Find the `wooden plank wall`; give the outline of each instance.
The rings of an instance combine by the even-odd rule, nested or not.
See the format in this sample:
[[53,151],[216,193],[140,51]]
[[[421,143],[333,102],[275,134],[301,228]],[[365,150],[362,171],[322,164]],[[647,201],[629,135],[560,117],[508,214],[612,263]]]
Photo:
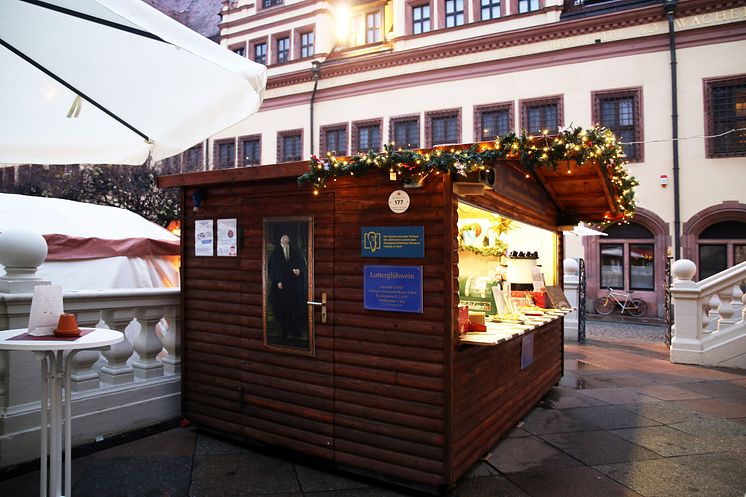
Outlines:
[[[449,265],[443,262],[445,237],[451,237],[450,228],[444,228],[443,181],[430,177],[424,188],[407,190],[413,202],[406,214],[393,214],[388,207],[388,195],[401,185],[374,176],[340,180],[318,197],[295,185],[295,179],[203,186],[208,193],[196,218],[238,218],[243,230],[244,245],[238,258],[194,257],[194,219],[185,220],[183,233],[186,255],[184,262],[184,391],[186,416],[200,424],[394,477],[434,486],[444,484],[445,430],[446,393],[444,363],[449,344],[444,329],[451,329],[450,299],[446,287],[451,278]],[[261,319],[261,253],[263,216],[314,214],[316,293],[324,289],[330,293],[329,326],[317,325],[316,357],[306,357],[270,350],[263,345]],[[424,265],[424,315],[362,310],[364,264]],[[425,229],[425,260],[361,258],[360,227],[382,225],[423,225]],[[191,198],[192,189],[187,188],[186,197]]]
[[534,331],[534,363],[522,371],[520,367],[522,338],[515,338],[496,347],[462,346],[455,352],[454,363],[453,397],[454,401],[453,440],[454,447],[453,476],[458,479],[527,413],[561,377],[562,359],[562,318]]
[[[444,320],[448,315],[445,284],[449,268],[442,261],[444,237],[443,217],[443,183],[433,178],[423,188],[406,190],[412,199],[409,209],[403,214],[393,214],[388,207],[388,196],[401,184],[381,180],[379,175],[351,180],[341,180],[335,189],[337,210],[336,236],[335,403],[335,457],[338,462],[371,469],[377,472],[433,486],[442,484],[444,471],[444,352],[447,346],[444,335]],[[363,267],[367,264],[400,265],[423,265],[424,314],[363,311]],[[386,259],[361,257],[360,230],[362,226],[394,226],[399,225],[422,225],[425,229],[425,259]]]
[[324,458],[333,458],[333,360],[334,348],[331,326],[318,326],[316,330],[316,357],[270,351],[263,343],[262,314],[262,271],[263,217],[314,214],[315,230],[315,262],[318,273],[316,288],[333,287],[333,237],[334,209],[328,197],[302,209],[302,201],[310,196],[309,191],[299,191],[294,182],[274,181],[257,184],[245,182],[204,187],[206,196],[196,218],[236,218],[243,231],[243,244],[237,257],[194,257],[194,223],[192,218],[185,222],[184,241],[187,253],[184,263],[185,285],[182,290],[184,301],[185,397],[187,417],[200,424]]

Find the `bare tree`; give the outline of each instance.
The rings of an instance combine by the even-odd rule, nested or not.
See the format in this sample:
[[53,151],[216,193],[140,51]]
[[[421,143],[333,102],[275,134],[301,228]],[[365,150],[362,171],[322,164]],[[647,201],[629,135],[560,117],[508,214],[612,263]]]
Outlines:
[[16,167],[14,178],[11,182],[6,174],[0,188],[0,192],[59,198],[101,205],[120,207],[136,213],[160,225],[165,226],[179,215],[179,197],[177,189],[159,189],[156,185],[156,177],[163,172],[155,166],[149,165],[135,167],[110,165],[70,166],[47,166],[25,165]]

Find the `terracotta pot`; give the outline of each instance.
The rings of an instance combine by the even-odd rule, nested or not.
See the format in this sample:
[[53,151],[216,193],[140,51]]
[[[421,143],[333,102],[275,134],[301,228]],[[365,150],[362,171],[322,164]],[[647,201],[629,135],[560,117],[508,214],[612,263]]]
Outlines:
[[65,313],[60,315],[57,327],[54,332],[55,335],[62,336],[79,336],[81,331],[78,325],[75,314]]

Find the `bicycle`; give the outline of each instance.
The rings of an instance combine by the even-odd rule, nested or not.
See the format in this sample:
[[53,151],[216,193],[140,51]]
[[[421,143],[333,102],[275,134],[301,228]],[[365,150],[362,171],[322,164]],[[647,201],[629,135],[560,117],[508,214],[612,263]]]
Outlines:
[[622,315],[626,309],[631,316],[639,317],[644,315],[647,311],[647,303],[639,298],[631,298],[630,292],[615,291],[609,287],[609,292],[605,297],[598,298],[595,303],[595,309],[598,314],[606,316],[611,314],[616,306],[620,306]]

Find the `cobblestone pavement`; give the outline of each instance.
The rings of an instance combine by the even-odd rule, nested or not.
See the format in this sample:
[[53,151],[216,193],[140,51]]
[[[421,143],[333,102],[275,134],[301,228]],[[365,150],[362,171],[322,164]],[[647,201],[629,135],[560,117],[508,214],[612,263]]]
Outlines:
[[[588,343],[565,342],[564,376],[503,440],[499,441],[455,485],[453,497],[744,497],[746,486],[746,371],[672,364],[662,340],[662,327],[589,321]],[[177,428],[76,458],[73,462],[72,494],[77,497],[418,497],[423,494],[336,470],[312,458],[231,441],[191,428]],[[39,496],[39,472],[32,471],[3,480],[0,474],[0,497]]]
[[660,325],[636,324],[617,322],[586,320],[586,337],[595,337],[618,338],[650,342],[664,342],[664,327]]

